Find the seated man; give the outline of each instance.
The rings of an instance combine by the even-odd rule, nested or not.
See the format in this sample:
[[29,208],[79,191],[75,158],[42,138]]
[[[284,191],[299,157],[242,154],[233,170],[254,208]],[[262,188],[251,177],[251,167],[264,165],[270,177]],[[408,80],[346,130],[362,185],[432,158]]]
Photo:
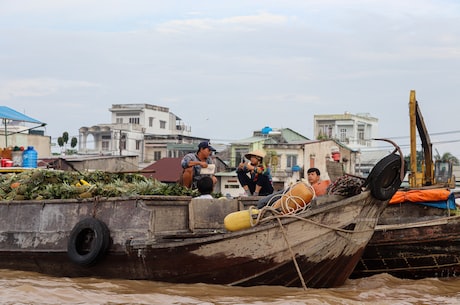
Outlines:
[[313,188],[315,192],[316,196],[321,196],[326,194],[327,192],[327,187],[331,184],[330,180],[321,180],[320,177],[320,173],[319,169],[315,168],[310,168],[307,170],[308,180],[308,181]]
[[255,150],[245,155],[245,158],[251,161],[247,163],[245,162],[240,163],[237,169],[238,180],[248,196],[266,196],[273,193],[274,189],[272,183],[272,179],[270,169],[264,165],[262,161],[265,156],[265,152],[261,150]]
[[198,144],[198,149],[196,153],[190,153],[184,156],[181,162],[181,165],[184,170],[183,171],[181,179],[181,184],[186,187],[195,189],[197,186],[197,182],[202,176],[206,175],[211,176],[214,184],[217,182],[217,178],[213,175],[207,174],[202,174],[202,168],[206,168],[210,165],[215,166],[212,157],[211,159],[212,152],[216,151],[210,144],[209,142],[205,141]]

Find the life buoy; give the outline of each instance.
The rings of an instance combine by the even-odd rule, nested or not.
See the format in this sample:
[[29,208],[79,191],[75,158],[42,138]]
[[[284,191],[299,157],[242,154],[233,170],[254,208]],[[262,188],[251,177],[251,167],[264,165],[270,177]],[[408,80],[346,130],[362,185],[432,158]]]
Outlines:
[[76,263],[83,266],[89,266],[93,264],[107,252],[110,244],[110,232],[105,223],[95,218],[86,218],[77,223],[71,231],[68,243],[67,252],[69,258]]
[[398,189],[402,183],[401,178],[401,156],[394,154],[390,154],[385,157],[376,164],[369,175],[367,179],[367,183],[372,195],[376,198],[380,200],[387,200],[391,199]]

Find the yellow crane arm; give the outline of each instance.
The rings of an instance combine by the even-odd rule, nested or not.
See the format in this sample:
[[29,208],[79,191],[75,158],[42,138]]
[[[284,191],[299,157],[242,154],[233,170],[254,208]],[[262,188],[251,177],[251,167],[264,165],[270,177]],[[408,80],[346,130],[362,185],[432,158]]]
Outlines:
[[[411,90],[410,95],[409,107],[410,121],[410,154],[411,158],[410,163],[410,172],[411,170],[410,183],[411,187],[418,187],[426,185],[432,185],[434,181],[432,150],[432,145],[429,134],[425,125],[423,117],[417,101],[416,102],[415,90]],[[417,161],[416,138],[416,127],[420,137],[424,154],[424,165],[421,172],[417,171]]]

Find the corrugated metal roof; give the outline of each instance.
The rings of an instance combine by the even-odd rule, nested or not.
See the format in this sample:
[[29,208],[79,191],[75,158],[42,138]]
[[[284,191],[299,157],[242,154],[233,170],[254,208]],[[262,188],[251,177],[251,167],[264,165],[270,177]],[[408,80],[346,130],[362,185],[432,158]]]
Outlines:
[[5,106],[0,106],[0,118],[13,120],[18,121],[28,122],[32,123],[41,124],[43,123],[35,119],[25,115],[9,107]]
[[143,169],[149,171],[155,171],[152,173],[144,173],[143,175],[149,178],[153,178],[165,183],[173,183],[178,181],[183,170],[181,166],[181,162],[182,158],[163,158]]
[[287,142],[288,143],[294,144],[297,143],[305,143],[305,142],[310,140],[310,139],[296,132],[289,128],[282,128],[281,131],[283,137]]
[[301,144],[310,141],[308,138],[296,132],[289,128],[283,128],[274,130],[266,135],[261,136],[260,133],[257,132],[251,137],[231,142],[233,144],[251,144],[257,142],[262,141],[266,144]]

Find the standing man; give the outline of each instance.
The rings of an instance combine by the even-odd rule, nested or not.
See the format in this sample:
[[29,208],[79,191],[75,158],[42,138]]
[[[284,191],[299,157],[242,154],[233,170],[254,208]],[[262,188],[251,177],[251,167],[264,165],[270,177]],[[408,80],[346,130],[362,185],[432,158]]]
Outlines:
[[273,190],[272,179],[269,167],[264,166],[262,161],[265,156],[265,152],[261,150],[255,150],[245,155],[245,158],[249,160],[249,163],[243,162],[238,165],[237,172],[238,180],[248,196],[254,195],[255,196],[266,196],[273,193],[274,189]]
[[215,167],[213,160],[211,156],[212,152],[216,151],[210,144],[207,140],[199,143],[197,153],[190,153],[184,156],[181,162],[181,165],[184,170],[181,177],[182,185],[193,189],[197,188],[197,181],[204,175],[212,176],[213,184],[216,184],[217,179],[214,175],[209,173],[207,174],[202,173],[202,169],[210,167]]
[[313,188],[315,192],[316,196],[318,196],[325,195],[327,192],[327,188],[330,184],[330,180],[321,180],[320,177],[320,172],[318,168],[311,168],[307,169],[308,181]]

